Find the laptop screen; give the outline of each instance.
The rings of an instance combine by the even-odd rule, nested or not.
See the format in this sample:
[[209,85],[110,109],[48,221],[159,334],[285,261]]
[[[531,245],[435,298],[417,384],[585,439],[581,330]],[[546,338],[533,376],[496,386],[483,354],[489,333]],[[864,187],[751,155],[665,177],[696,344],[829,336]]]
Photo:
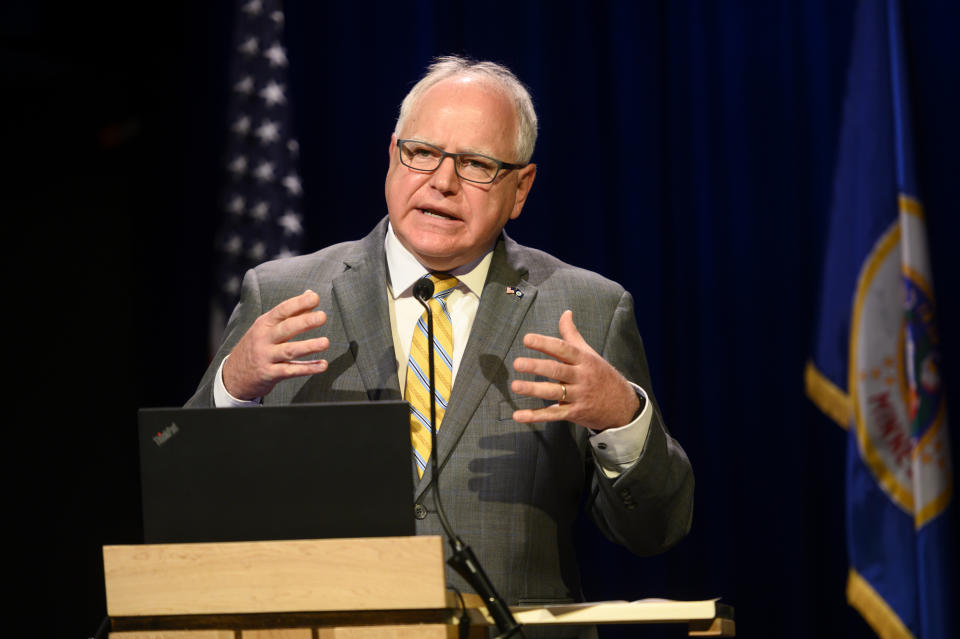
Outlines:
[[406,401],[308,404],[277,407],[202,409],[164,408],[139,410],[139,427],[144,536],[146,543],[237,541],[415,535],[413,511],[413,473]]

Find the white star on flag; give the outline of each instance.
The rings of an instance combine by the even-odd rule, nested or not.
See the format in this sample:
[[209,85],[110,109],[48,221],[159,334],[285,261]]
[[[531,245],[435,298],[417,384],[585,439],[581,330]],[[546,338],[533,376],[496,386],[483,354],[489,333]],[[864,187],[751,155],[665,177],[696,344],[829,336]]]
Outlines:
[[245,55],[252,56],[256,54],[259,50],[259,43],[256,37],[251,36],[239,45],[238,50]]
[[263,162],[254,169],[254,177],[261,182],[270,181],[274,180],[274,169],[272,164],[268,162]]
[[[245,135],[248,133],[251,126],[250,118],[245,115],[235,121],[231,128],[232,131],[240,135]],[[251,89],[252,92],[252,86]]]
[[264,120],[260,127],[255,131],[255,135],[259,138],[262,144],[265,144],[279,140],[279,128],[277,123],[269,120]]
[[286,66],[288,62],[284,48],[277,43],[274,43],[271,47],[265,50],[264,55],[270,62],[271,66],[275,67],[278,66]]
[[238,93],[249,96],[254,92],[254,79],[250,76],[246,76],[234,85],[233,90]]
[[248,257],[255,261],[263,261],[266,254],[265,244],[261,241],[258,241],[252,246],[248,252]]
[[255,15],[259,15],[263,9],[261,0],[250,0],[242,6],[242,10],[251,16]]
[[235,215],[239,215],[243,213],[245,206],[245,199],[241,195],[237,195],[231,199],[227,206],[227,210],[231,213]]
[[228,165],[228,170],[236,176],[234,177],[239,177],[247,170],[247,158],[244,156],[236,156]]
[[274,259],[279,259],[291,257],[294,257],[296,254],[288,248],[284,246],[275,254]]
[[299,144],[297,140],[292,137],[287,143],[287,148],[290,153],[295,156],[299,154]]
[[240,280],[237,276],[233,276],[225,280],[223,287],[224,291],[230,295],[235,296],[239,292],[240,286]]
[[268,218],[269,210],[269,204],[265,201],[260,201],[250,209],[250,214],[253,219],[259,222],[261,222]]
[[284,235],[297,235],[302,233],[303,231],[301,220],[301,216],[288,209],[284,215],[277,220],[278,224],[284,229]]
[[242,250],[242,238],[238,235],[232,235],[229,239],[224,246],[224,251],[232,255],[238,255]]
[[271,80],[266,87],[259,92],[260,97],[262,97],[269,108],[279,104],[284,104],[286,100],[284,93],[284,87]]
[[287,188],[290,194],[296,196],[300,195],[302,192],[302,186],[299,177],[295,174],[291,174],[282,179],[282,185]]

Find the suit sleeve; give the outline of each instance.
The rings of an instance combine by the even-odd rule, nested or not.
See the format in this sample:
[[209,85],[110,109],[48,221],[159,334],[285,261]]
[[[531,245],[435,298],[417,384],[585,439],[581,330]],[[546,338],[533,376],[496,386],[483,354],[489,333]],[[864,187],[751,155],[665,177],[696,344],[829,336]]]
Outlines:
[[186,403],[184,407],[195,408],[214,407],[213,386],[215,376],[223,359],[232,351],[236,344],[259,316],[263,313],[259,282],[256,271],[252,269],[246,272],[241,287],[241,295],[240,300],[230,317],[224,333],[224,339],[209,365],[195,393]]
[[632,296],[623,291],[612,318],[602,355],[631,381],[645,389],[654,410],[646,441],[637,462],[614,480],[608,479],[596,463],[592,477],[592,514],[597,524],[607,537],[639,555],[652,555],[670,548],[686,535],[690,528],[692,516],[694,481],[691,465],[683,449],[668,433],[653,394],[644,350],[634,316]]

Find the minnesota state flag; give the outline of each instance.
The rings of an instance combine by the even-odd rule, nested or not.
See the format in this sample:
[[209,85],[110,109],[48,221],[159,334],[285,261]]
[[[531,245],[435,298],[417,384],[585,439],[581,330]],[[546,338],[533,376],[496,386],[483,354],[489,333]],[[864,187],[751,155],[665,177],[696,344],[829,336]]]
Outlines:
[[828,415],[849,431],[846,476],[846,527],[849,569],[846,597],[881,637],[945,638],[954,635],[955,577],[951,571],[956,543],[952,530],[952,471],[947,412],[940,374],[940,345],[924,215],[913,170],[911,136],[898,1],[862,0],[857,8],[824,263],[816,345],[805,375],[807,395]]

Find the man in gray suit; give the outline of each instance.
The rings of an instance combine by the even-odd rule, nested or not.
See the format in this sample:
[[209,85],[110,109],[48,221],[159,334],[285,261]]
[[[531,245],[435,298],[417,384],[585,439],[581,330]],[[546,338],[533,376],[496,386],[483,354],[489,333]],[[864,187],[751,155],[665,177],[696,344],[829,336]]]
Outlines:
[[[571,601],[581,596],[578,575],[571,530],[584,492],[594,518],[604,534],[639,554],[655,554],[674,544],[688,532],[692,513],[693,476],[684,452],[666,430],[654,399],[630,295],[615,283],[513,242],[502,232],[506,222],[519,216],[537,173],[531,158],[536,136],[536,118],[528,92],[508,69],[491,63],[441,57],[405,99],[388,148],[389,164],[385,187],[388,216],[365,239],[329,247],[314,254],[267,263],[248,272],[223,345],[188,406],[216,406],[328,401],[401,399],[413,331],[422,309],[411,293],[416,280],[432,272],[456,275],[458,283],[446,300],[453,331],[453,385],[438,433],[443,502],[455,529],[473,547],[495,586],[510,604]],[[439,535],[440,527],[426,491],[434,470],[430,464],[416,483],[417,532]],[[449,582],[463,589],[462,579],[451,573]]]

